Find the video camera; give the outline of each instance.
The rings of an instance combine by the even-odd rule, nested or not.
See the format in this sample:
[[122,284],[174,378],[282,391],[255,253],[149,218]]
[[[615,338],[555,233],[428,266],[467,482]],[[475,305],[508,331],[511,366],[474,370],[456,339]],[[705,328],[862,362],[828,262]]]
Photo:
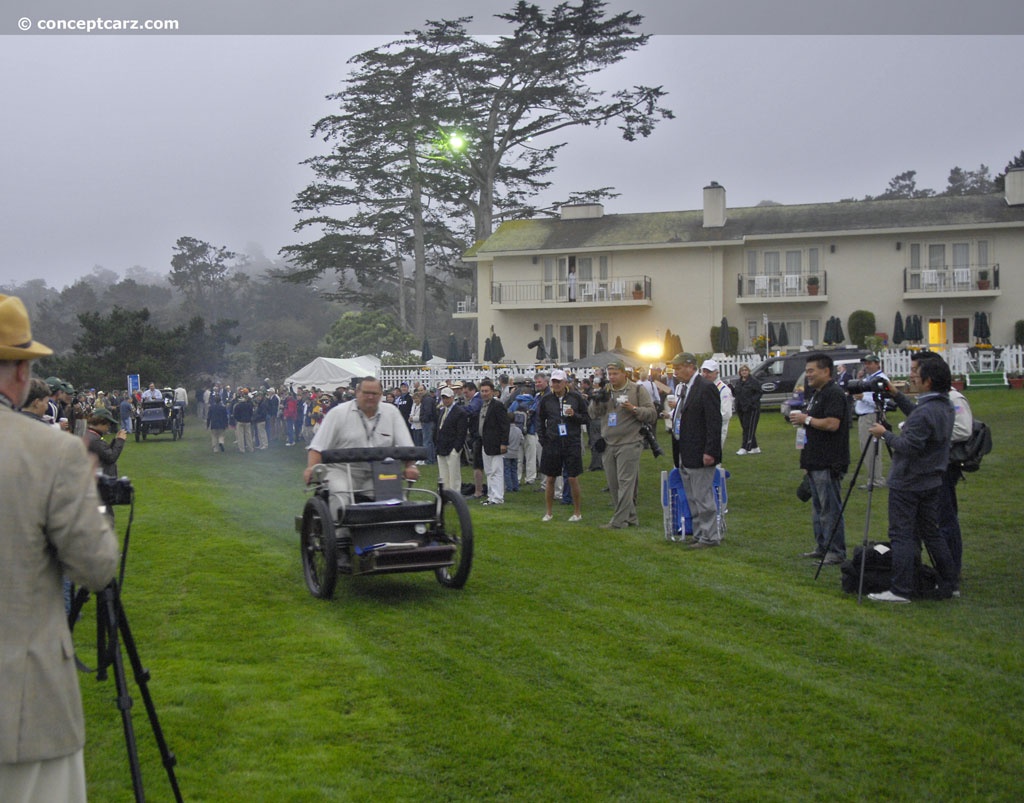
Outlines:
[[601,402],[605,402],[609,400],[610,396],[610,391],[607,386],[608,385],[608,381],[607,377],[602,377],[599,381],[595,383],[589,397],[592,401]]
[[97,488],[99,497],[103,504],[109,507],[134,504],[134,489],[129,478],[125,476],[118,478],[108,476],[97,472]]
[[857,380],[850,379],[846,386],[846,390],[850,395],[867,393],[886,397],[892,396],[887,380],[881,377],[877,377],[873,379]]
[[640,428],[640,432],[646,447],[651,449],[653,455],[656,459],[664,454],[664,450],[660,447],[655,434],[651,426],[647,424],[642,424]]

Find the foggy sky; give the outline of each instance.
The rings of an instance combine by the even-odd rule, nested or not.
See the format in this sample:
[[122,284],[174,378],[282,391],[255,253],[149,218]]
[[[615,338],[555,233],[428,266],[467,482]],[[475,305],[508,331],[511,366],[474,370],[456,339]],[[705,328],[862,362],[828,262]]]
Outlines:
[[[0,135],[3,145],[0,203],[0,283],[40,278],[59,288],[100,265],[119,274],[136,265],[165,275],[176,238],[187,234],[241,252],[257,247],[273,258],[280,247],[300,241],[290,203],[313,176],[300,162],[328,148],[308,135],[315,120],[335,110],[323,97],[340,88],[350,56],[397,37],[399,24],[387,36],[0,36]],[[915,168],[919,186],[942,191],[951,167],[975,169],[984,162],[994,175],[1024,147],[1024,35],[1003,36],[685,35],[656,33],[649,45],[599,80],[608,89],[631,83],[664,84],[677,119],[663,122],[650,139],[626,144],[614,127],[568,132],[550,200],[573,191],[611,185],[622,195],[606,204],[607,213],[700,208],[702,187],[713,179],[727,188],[729,206],[752,205],[766,199],[788,204],[879,194],[895,174]],[[456,4],[449,15],[443,3],[433,18],[468,12]],[[472,4],[504,11],[511,2]],[[418,11],[403,28],[423,24]],[[615,5],[644,11],[645,2]]]

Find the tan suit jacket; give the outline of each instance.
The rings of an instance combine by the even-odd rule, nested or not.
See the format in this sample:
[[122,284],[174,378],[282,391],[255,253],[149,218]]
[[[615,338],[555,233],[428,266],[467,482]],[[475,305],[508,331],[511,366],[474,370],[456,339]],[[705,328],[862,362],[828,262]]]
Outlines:
[[93,464],[81,440],[0,405],[0,763],[32,762],[69,755],[84,747],[84,722],[71,636],[66,620],[62,587],[62,571],[77,583],[93,590],[101,589],[113,578],[119,557],[117,538],[100,512]]

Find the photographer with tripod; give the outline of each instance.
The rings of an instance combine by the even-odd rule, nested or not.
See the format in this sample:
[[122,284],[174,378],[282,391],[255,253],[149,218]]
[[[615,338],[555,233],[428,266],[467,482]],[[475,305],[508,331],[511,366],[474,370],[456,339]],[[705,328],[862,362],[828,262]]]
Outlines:
[[806,385],[814,391],[804,410],[790,413],[790,422],[803,430],[804,439],[799,463],[809,477],[813,512],[813,528],[816,545],[814,550],[804,553],[804,557],[821,560],[825,564],[841,564],[846,556],[845,530],[841,497],[841,481],[849,466],[849,419],[846,395],[833,379],[834,365],[831,357],[823,353],[808,355],[806,366]]
[[69,438],[58,430],[38,425],[13,410],[24,402],[30,385],[32,360],[52,354],[51,349],[33,340],[27,311],[19,298],[0,295],[0,440],[4,445],[4,459],[0,464],[0,506],[5,511],[0,528],[0,654],[0,801],[86,801],[86,789],[83,754],[85,729],[72,641],[65,612],[61,572],[91,589],[103,589],[113,579],[119,559],[117,538],[100,511],[93,465],[80,438]]
[[938,515],[943,478],[947,468],[954,425],[954,409],[948,396],[951,385],[951,372],[946,362],[936,355],[927,357],[917,354],[912,359],[910,377],[911,389],[920,392],[916,406],[903,397],[897,397],[897,403],[908,416],[898,436],[879,422],[869,428],[870,436],[882,439],[891,450],[892,462],[889,479],[889,536],[892,548],[892,578],[890,590],[867,595],[873,602],[909,603],[915,587],[915,568],[919,553],[919,544],[923,542],[939,575],[938,594],[940,598],[950,598],[957,580],[957,570],[948,544],[938,528]]

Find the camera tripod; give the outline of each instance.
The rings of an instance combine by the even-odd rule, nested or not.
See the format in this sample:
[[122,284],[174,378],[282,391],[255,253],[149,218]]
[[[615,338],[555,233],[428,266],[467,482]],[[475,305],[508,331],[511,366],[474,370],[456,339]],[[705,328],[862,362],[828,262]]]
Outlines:
[[[858,603],[862,602],[867,549],[869,541],[872,504],[876,478],[875,474],[876,462],[875,458],[878,452],[880,438],[870,436],[862,448],[856,468],[852,476],[836,520],[832,527],[823,549],[823,553],[814,576],[815,581],[819,576],[839,525],[843,520],[847,505],[853,490],[856,486],[857,478],[865,461],[869,461],[867,488],[868,498],[865,515],[858,594]],[[885,399],[877,392],[874,396],[875,410],[875,422],[880,423],[888,429],[890,428],[885,416]]]
[[[120,596],[120,582],[123,578],[130,528],[129,519],[129,530],[126,534],[121,556],[120,579],[115,578],[103,589],[95,593],[96,615],[97,664],[95,670],[89,670],[76,658],[80,668],[86,671],[95,671],[97,681],[106,680],[108,668],[113,667],[117,695],[116,703],[121,715],[135,800],[140,802],[145,800],[139,758],[131,712],[133,701],[129,692],[121,648],[123,644],[133,671],[133,676],[141,694],[149,720],[175,800],[182,803],[182,798],[174,771],[178,760],[169,749],[160,726],[155,706],[148,687],[149,673],[142,664]],[[68,614],[68,624],[72,632],[83,607],[90,597],[90,591],[81,587],[75,595]]]

